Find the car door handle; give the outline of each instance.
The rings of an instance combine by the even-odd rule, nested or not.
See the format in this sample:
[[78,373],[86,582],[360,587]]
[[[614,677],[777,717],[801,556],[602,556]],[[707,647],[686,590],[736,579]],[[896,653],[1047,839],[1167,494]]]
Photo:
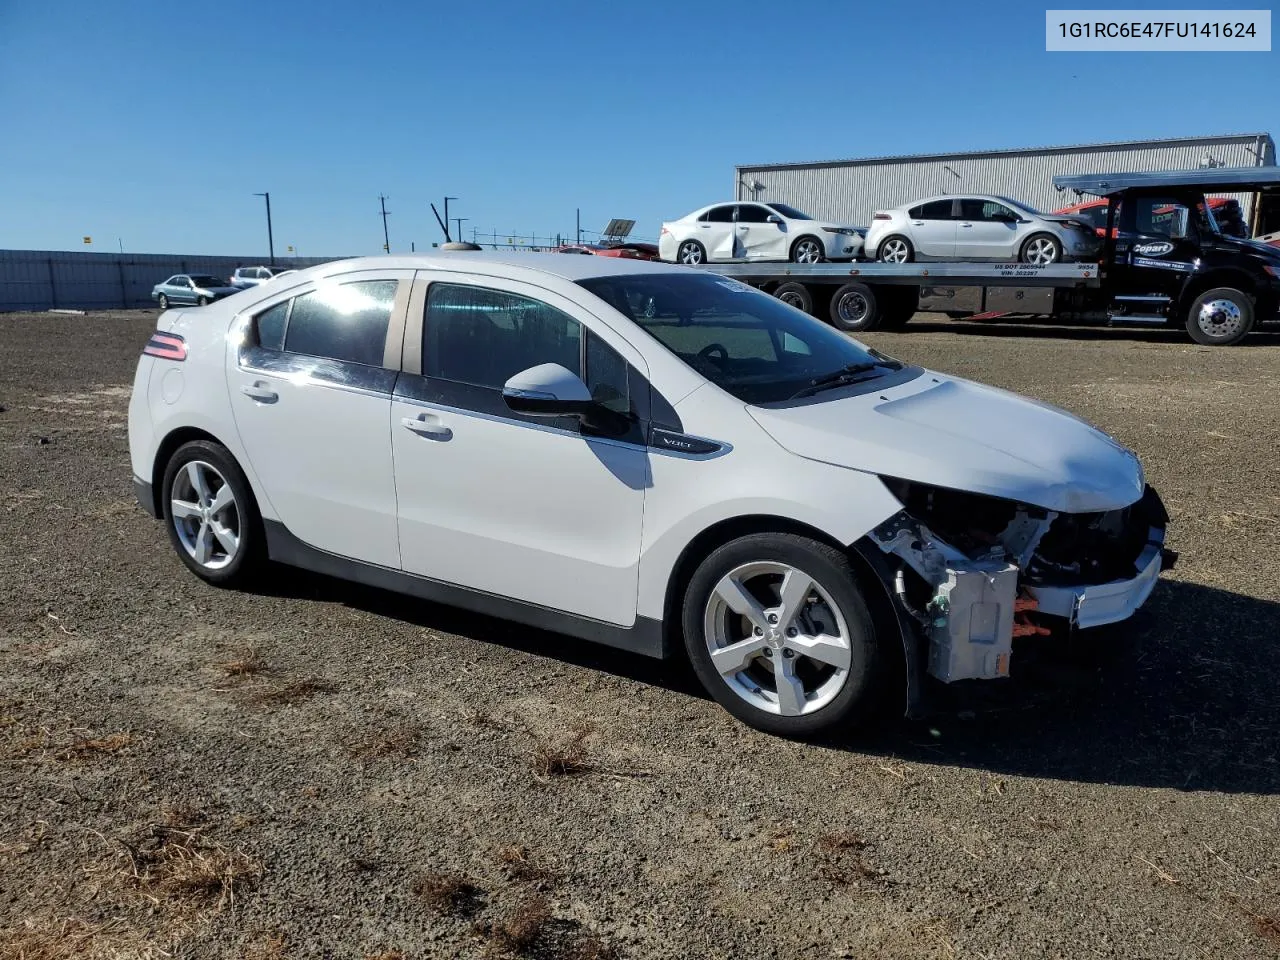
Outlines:
[[435,439],[446,440],[450,439],[453,431],[445,424],[440,421],[438,417],[432,414],[423,414],[418,417],[403,417],[401,421],[404,427],[420,435]]
[[912,225],[924,225],[924,221],[920,220],[915,220],[911,221]]
[[970,222],[962,222],[959,226],[966,228],[970,228],[974,225]]
[[272,390],[265,384],[261,382],[256,382],[252,384],[241,385],[241,392],[245,395],[256,401],[264,403],[274,403],[279,399],[278,393]]

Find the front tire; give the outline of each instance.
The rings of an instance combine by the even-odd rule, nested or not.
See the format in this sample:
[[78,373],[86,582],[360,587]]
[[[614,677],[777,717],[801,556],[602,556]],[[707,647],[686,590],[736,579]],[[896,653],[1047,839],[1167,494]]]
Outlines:
[[816,264],[825,260],[825,249],[822,243],[818,238],[811,236],[803,236],[793,244],[790,253],[791,262],[810,264]]
[[1221,346],[1234,344],[1243,339],[1253,327],[1255,314],[1253,300],[1241,291],[1233,288],[1212,288],[1199,295],[1192,303],[1188,311],[1185,323],[1188,333],[1196,342],[1204,345]]
[[850,562],[842,552],[826,544],[794,534],[764,533],[742,537],[715,550],[696,570],[685,593],[682,620],[686,646],[694,670],[710,695],[737,719],[761,731],[789,737],[808,737],[833,730],[868,710],[876,702],[882,665],[874,624]]
[[177,450],[166,465],[162,486],[163,516],[171,541],[180,559],[197,576],[214,585],[229,586],[242,582],[259,567],[266,554],[262,520],[248,482],[232,455],[221,445],[206,439],[186,443]]
[[1036,233],[1027,239],[1020,250],[1019,259],[1025,263],[1040,265],[1046,265],[1062,261],[1063,247],[1058,238],[1046,233]]
[[676,261],[686,265],[699,265],[707,262],[707,255],[705,247],[697,240],[686,240],[678,246]]

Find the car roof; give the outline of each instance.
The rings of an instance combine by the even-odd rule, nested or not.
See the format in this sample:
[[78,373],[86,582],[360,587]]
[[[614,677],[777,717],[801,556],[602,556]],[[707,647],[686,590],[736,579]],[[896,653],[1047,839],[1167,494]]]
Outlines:
[[540,275],[557,277],[571,282],[598,277],[636,274],[688,273],[689,267],[650,261],[588,256],[568,256],[555,252],[487,251],[444,251],[427,254],[379,255],[341,260],[301,269],[291,276],[295,278],[318,278],[360,270],[395,269],[435,270],[482,275],[498,274],[516,279],[534,279]]

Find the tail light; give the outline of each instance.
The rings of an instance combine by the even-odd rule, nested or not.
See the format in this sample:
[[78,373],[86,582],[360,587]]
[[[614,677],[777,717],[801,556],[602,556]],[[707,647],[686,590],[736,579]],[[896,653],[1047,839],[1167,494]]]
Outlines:
[[185,360],[187,353],[185,338],[177,334],[155,331],[144,348],[143,354],[162,359],[181,361]]
[[672,235],[666,225],[663,225],[660,232],[660,235]]
[[873,216],[873,220],[890,220],[891,218],[890,213],[881,211],[876,211]]

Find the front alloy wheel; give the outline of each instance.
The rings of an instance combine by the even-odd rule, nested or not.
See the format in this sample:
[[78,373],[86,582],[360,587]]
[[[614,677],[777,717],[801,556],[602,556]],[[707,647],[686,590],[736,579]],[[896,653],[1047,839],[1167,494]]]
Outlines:
[[817,239],[806,237],[798,241],[793,248],[792,256],[793,262],[808,264],[820,263],[824,258],[824,250],[822,245]]
[[834,547],[793,534],[765,533],[744,536],[717,549],[697,568],[686,591],[682,618],[686,647],[695,671],[710,694],[735,717],[763,731],[789,736],[807,736],[828,730],[870,707],[876,696],[879,661],[875,629],[848,557]]

